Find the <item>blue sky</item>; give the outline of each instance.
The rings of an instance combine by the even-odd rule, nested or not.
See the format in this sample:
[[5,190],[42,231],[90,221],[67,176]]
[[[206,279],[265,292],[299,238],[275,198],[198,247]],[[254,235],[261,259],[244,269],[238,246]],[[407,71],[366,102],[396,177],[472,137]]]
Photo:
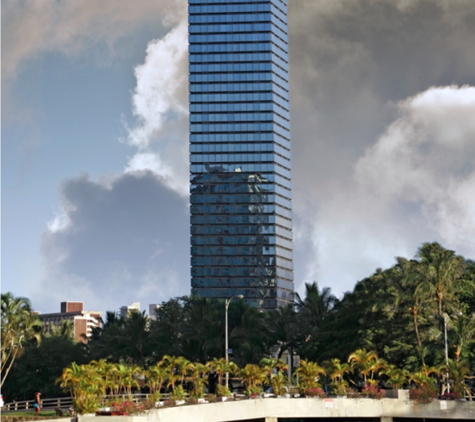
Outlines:
[[[35,308],[43,312],[57,311],[61,300],[83,300],[87,309],[112,310],[139,300],[143,307],[189,292],[189,256],[187,178],[186,2],[182,0],[104,0],[100,2],[21,1],[2,0],[2,291],[30,297]],[[471,2],[382,0],[376,3],[360,0],[289,0],[289,19],[294,205],[295,269],[296,288],[301,291],[305,282],[317,281],[340,295],[377,268],[393,265],[395,256],[412,257],[423,242],[436,241],[468,258],[475,259],[475,4]]]

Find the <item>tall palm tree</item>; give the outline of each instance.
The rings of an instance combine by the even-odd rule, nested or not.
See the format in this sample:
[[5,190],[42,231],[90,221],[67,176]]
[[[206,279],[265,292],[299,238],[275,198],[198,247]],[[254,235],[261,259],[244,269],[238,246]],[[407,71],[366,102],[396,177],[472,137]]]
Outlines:
[[435,242],[431,243],[424,243],[418,250],[417,256],[420,264],[413,267],[413,273],[412,277],[419,279],[421,282],[417,289],[420,293],[432,296],[436,302],[439,316],[443,316],[444,301],[450,300],[457,291],[459,291],[464,281],[463,276],[466,265],[465,261],[462,256],[457,256],[454,251],[445,249],[439,244]]
[[43,324],[36,315],[32,314],[31,304],[28,299],[20,297],[15,298],[11,292],[1,294],[1,380],[0,387],[3,385],[14,362],[21,352],[26,341],[35,340],[38,344],[41,340],[41,333]]
[[423,346],[419,330],[419,322],[421,311],[426,304],[426,294],[418,288],[421,281],[420,277],[417,276],[418,272],[417,268],[421,264],[415,260],[408,260],[404,258],[398,257],[396,266],[394,268],[395,273],[392,278],[392,283],[395,287],[396,296],[394,298],[395,305],[399,308],[405,309],[411,314],[413,328],[416,339],[418,350],[422,365],[425,365],[423,350]]
[[296,305],[302,316],[306,319],[311,322],[313,326],[319,327],[322,322],[329,314],[338,300],[331,292],[331,288],[327,287],[320,289],[317,282],[305,283],[305,298],[303,299],[296,292]]
[[277,345],[278,349],[277,355],[277,359],[281,358],[284,352],[292,348],[297,348],[300,343],[304,340],[304,336],[302,334],[302,325],[299,320],[294,304],[288,304],[288,305],[281,307],[274,311],[270,311],[267,315],[267,323],[270,333],[270,339],[273,344]]

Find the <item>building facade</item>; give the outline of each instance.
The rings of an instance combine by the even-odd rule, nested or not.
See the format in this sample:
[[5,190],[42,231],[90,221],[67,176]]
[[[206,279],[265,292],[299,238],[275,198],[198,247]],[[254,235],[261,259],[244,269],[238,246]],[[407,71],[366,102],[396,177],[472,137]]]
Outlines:
[[274,309],[292,301],[294,288],[291,207],[291,165],[287,17],[287,0],[189,0],[189,72],[190,140],[191,258],[192,293],[203,297],[223,299],[242,294],[248,304],[267,309]]
[[60,327],[64,320],[73,323],[74,331],[74,336],[76,340],[81,342],[86,343],[87,339],[91,337],[93,328],[100,328],[102,312],[98,311],[85,311],[84,308],[83,302],[61,302],[59,313],[39,314],[37,315],[44,323],[46,331],[53,331],[55,327]]

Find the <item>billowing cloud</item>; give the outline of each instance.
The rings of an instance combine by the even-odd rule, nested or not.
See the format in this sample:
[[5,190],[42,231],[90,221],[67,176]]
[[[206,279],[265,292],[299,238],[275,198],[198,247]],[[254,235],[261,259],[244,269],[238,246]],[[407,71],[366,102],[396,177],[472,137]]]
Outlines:
[[[355,167],[361,168],[368,161],[360,162],[387,134],[387,129],[400,121],[404,101],[412,102],[420,92],[428,100],[431,86],[475,85],[475,4],[470,1],[407,1],[385,0],[374,2],[356,0],[318,1],[295,0],[289,3],[289,25],[291,92],[293,181],[296,285],[300,290],[304,281],[316,280],[340,293],[353,287],[355,281],[370,274],[377,268],[392,265],[396,255],[412,257],[422,242],[440,240],[444,246],[473,258],[474,252],[455,239],[463,234],[465,222],[459,221],[458,235],[448,235],[446,224],[453,232],[455,219],[434,199],[422,205],[400,196],[395,197],[389,213],[386,202],[371,194],[362,170],[355,174]],[[468,189],[468,176],[462,180],[454,177],[451,183],[461,197]],[[473,204],[472,195],[465,195],[464,212],[467,217]],[[474,155],[466,145],[451,155],[455,161],[457,154]],[[455,121],[465,128],[472,119],[465,114]],[[385,181],[380,181],[378,195],[384,196]],[[434,101],[434,107],[440,107],[440,101]],[[451,163],[450,171],[458,172]],[[438,211],[435,215],[433,208],[436,203]]]
[[434,230],[444,242],[450,243],[459,250],[475,255],[475,176],[475,87],[450,87],[432,88],[402,102],[399,106],[402,116],[389,126],[387,130],[374,146],[369,149],[356,165],[356,178],[362,187],[378,197],[388,208],[399,207],[403,203],[420,209],[422,219],[426,221],[427,227]]
[[162,302],[172,296],[189,293],[190,274],[189,269],[189,220],[187,203],[175,192],[164,186],[164,181],[149,171],[119,176],[107,184],[90,180],[86,175],[65,181],[60,189],[63,214],[52,222],[42,238],[42,251],[46,265],[43,278],[34,295],[35,308],[48,309],[52,303],[83,298],[87,307],[102,310],[114,310],[133,301],[140,301],[145,307],[150,303]]
[[182,22],[167,34],[164,38],[150,42],[147,48],[147,55],[144,63],[135,68],[137,83],[132,99],[133,113],[137,120],[136,124],[132,127],[127,126],[128,132],[127,142],[139,150],[130,160],[126,171],[132,171],[148,169],[162,176],[170,187],[184,195],[188,194],[188,114],[187,81],[187,30],[186,23]]
[[448,86],[431,88],[398,104],[399,116],[355,164],[353,176],[336,188],[334,194],[320,204],[314,225],[312,238],[319,257],[319,266],[309,268],[325,280],[332,280],[335,290],[342,292],[355,278],[361,278],[370,274],[369,268],[386,267],[393,263],[393,257],[397,255],[412,257],[420,243],[434,240],[468,257],[475,256],[475,134],[475,87]]

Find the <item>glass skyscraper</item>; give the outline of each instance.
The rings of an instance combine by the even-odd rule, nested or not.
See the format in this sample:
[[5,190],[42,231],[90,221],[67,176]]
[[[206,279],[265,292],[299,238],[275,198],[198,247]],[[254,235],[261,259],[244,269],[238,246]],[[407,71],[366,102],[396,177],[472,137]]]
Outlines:
[[192,293],[203,297],[223,299],[242,294],[248,304],[267,309],[273,309],[294,300],[291,201],[291,166],[287,18],[287,0],[189,0],[189,82],[190,128],[191,236],[191,257]]

